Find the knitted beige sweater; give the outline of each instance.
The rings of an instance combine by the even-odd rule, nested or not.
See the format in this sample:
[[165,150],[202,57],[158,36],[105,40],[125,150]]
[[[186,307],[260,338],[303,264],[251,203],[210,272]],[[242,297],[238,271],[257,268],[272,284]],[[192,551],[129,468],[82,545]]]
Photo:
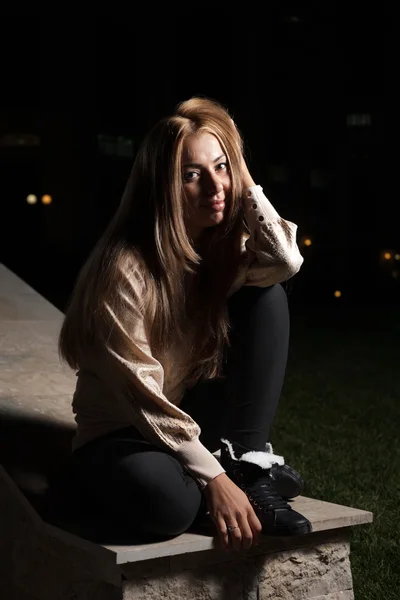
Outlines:
[[[184,361],[188,354],[183,344],[175,347],[173,352],[164,357],[154,357],[146,337],[144,323],[138,310],[134,326],[127,330],[124,323],[124,314],[114,314],[109,310],[113,325],[112,331],[105,346],[86,356],[78,374],[77,384],[73,399],[73,408],[77,425],[76,435],[73,441],[73,450],[98,437],[133,424],[148,441],[173,454],[194,478],[202,490],[213,478],[224,471],[219,462],[199,441],[200,428],[193,419],[179,408],[185,389],[185,380],[189,367]],[[250,235],[243,243],[243,251],[236,278],[230,291],[230,295],[245,285],[265,287],[288,279],[298,271],[303,261],[296,242],[297,225],[282,219],[265,196],[260,185],[245,189],[243,200]],[[144,283],[138,273],[130,271],[127,275],[123,302],[126,309],[135,311]],[[134,350],[130,360],[123,358],[119,352],[119,344],[128,335]]]

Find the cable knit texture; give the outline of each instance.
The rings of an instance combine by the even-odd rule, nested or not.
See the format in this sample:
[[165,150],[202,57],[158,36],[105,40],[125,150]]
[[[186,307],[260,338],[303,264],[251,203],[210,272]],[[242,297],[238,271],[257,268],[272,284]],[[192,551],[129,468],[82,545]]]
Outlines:
[[[178,407],[185,392],[185,380],[190,370],[189,357],[185,342],[175,344],[173,350],[165,356],[154,356],[147,340],[145,323],[139,309],[141,294],[145,284],[138,271],[125,272],[125,286],[120,292],[122,308],[117,315],[107,306],[111,329],[107,334],[107,343],[85,357],[80,369],[73,401],[77,430],[73,443],[75,449],[100,436],[119,429],[133,425],[141,432],[145,439],[175,456],[203,489],[211,480],[224,471],[219,462],[199,441],[200,429],[197,423]],[[282,219],[264,194],[261,186],[255,186],[243,191],[244,208],[250,232],[243,240],[242,254],[236,278],[230,291],[229,296],[245,285],[265,287],[287,280],[299,271],[303,261],[296,242],[297,225]],[[122,348],[127,346],[127,341],[132,348],[130,356],[122,355]],[[130,314],[129,327],[126,318]]]

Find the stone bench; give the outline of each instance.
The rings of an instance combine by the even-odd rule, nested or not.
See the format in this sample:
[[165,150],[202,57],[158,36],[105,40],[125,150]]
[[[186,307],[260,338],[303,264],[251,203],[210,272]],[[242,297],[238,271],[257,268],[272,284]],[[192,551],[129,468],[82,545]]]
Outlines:
[[[56,345],[62,314],[5,267],[0,264],[0,427],[0,597],[6,600],[52,600],[181,599],[240,600],[282,599],[347,600],[353,599],[349,538],[352,527],[373,521],[370,512],[305,497],[294,499],[293,506],[313,523],[313,532],[307,535],[287,538],[264,537],[259,547],[239,553],[221,550],[212,529],[199,527],[173,539],[157,543],[121,545],[94,542],[72,523],[47,519],[40,502],[46,479],[57,471],[67,458],[75,426],[71,410],[71,398],[76,376],[59,363]],[[24,490],[33,484],[39,493],[32,496]],[[32,481],[27,481],[27,473],[36,473]]]

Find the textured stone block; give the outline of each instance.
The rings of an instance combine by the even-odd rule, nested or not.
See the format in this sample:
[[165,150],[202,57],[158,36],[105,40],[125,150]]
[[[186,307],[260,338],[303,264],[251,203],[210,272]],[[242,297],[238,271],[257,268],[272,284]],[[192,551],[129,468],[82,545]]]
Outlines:
[[321,544],[313,548],[304,548],[297,550],[287,551],[264,557],[259,557],[257,561],[259,568],[259,577],[260,599],[266,600],[278,598],[285,600],[297,600],[321,598],[342,592],[348,592],[352,590],[352,579],[349,555],[350,550],[348,541],[339,541],[330,543]]
[[132,578],[123,583],[123,598],[127,600],[155,600],[165,598],[172,600],[196,599],[223,600],[274,600],[278,598],[284,600],[352,600],[353,596],[348,541],[338,538],[315,547],[309,547],[228,561],[182,570],[183,564],[179,564],[175,557],[163,559],[165,563],[158,561],[146,561],[150,563],[140,572],[140,563],[134,566],[132,571],[125,567],[124,575]]
[[123,586],[123,600],[155,600],[168,598],[168,600],[198,599],[221,600],[257,600],[257,571],[253,561],[249,559],[240,561],[240,566],[236,563],[229,562],[181,572],[171,572],[161,576],[138,579],[134,581],[124,581]]

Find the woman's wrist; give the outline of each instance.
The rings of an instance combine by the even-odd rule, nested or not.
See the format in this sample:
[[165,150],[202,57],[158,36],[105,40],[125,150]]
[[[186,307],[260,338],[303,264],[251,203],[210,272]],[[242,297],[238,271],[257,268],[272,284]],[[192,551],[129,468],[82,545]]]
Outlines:
[[206,493],[211,492],[214,487],[219,484],[223,482],[224,478],[223,476],[227,477],[226,472],[222,472],[224,473],[221,473],[215,477],[204,487],[203,492],[203,493],[208,494]]
[[249,171],[244,158],[242,160],[242,181],[243,191],[248,188],[256,185]]

